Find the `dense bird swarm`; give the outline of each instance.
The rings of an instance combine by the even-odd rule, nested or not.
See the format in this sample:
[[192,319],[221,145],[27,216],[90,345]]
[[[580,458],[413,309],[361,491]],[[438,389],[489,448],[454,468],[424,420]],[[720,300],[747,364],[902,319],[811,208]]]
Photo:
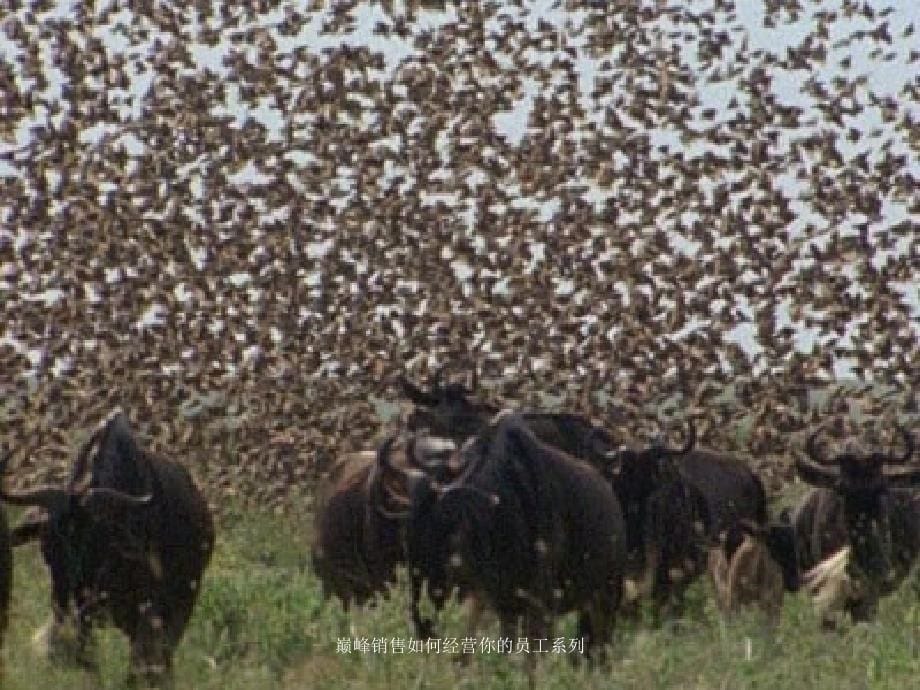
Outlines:
[[625,434],[659,414],[694,417],[708,445],[752,451],[774,487],[788,474],[790,434],[838,412],[882,430],[896,418],[916,428],[920,369],[920,211],[918,145],[920,54],[908,3],[774,1],[742,10],[729,0],[632,2],[171,2],[65,2],[10,2],[0,19],[0,269],[2,432],[20,482],[61,475],[76,442],[116,404],[123,404],[155,449],[189,462],[217,497],[234,492],[261,503],[284,505],[337,451],[364,446],[381,432],[374,400],[395,400],[398,372],[420,380],[443,362],[462,373],[477,367],[486,396],[505,403],[536,404],[545,393],[554,405],[592,415]]

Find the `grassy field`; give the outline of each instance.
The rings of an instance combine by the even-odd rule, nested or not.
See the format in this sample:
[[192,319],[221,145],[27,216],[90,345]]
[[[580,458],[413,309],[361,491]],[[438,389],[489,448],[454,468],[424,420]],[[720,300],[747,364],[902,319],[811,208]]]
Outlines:
[[[388,600],[346,614],[336,601],[324,602],[308,561],[310,519],[232,512],[221,518],[218,544],[195,615],[177,654],[177,688],[230,690],[240,688],[527,688],[522,655],[474,653],[464,665],[451,660],[449,654],[349,652],[336,650],[339,638],[387,639],[409,637],[406,589],[396,589]],[[821,633],[809,602],[801,595],[787,598],[782,625],[769,635],[754,614],[726,624],[720,621],[712,605],[707,581],[694,586],[687,618],[674,628],[650,630],[647,626],[621,623],[608,666],[591,670],[571,663],[571,655],[541,654],[536,676],[540,688],[697,688],[701,689],[778,688],[888,688],[899,690],[920,687],[920,585],[907,585],[883,602],[878,620],[837,633]],[[100,675],[50,665],[31,648],[31,635],[47,616],[49,601],[47,576],[35,546],[17,551],[11,627],[4,652],[6,670],[3,689],[121,688],[127,664],[127,646],[121,634],[107,630],[99,635]],[[455,605],[442,616],[441,636],[461,639],[466,635],[465,612]],[[574,635],[574,620],[570,617],[557,624],[557,635]],[[497,638],[497,624],[491,620],[476,636]]]

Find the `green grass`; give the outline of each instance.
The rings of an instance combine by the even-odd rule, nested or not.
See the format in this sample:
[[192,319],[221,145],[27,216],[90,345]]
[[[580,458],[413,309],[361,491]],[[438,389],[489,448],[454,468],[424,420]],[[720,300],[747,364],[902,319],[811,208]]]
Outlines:
[[[297,688],[527,688],[522,657],[475,653],[461,666],[445,654],[338,653],[338,638],[408,638],[410,630],[405,588],[397,588],[388,599],[345,613],[336,601],[324,601],[308,562],[309,519],[232,511],[221,518],[218,544],[196,612],[175,659],[178,689]],[[753,613],[726,624],[719,619],[709,596],[708,583],[702,581],[691,589],[687,618],[675,627],[656,630],[621,621],[608,665],[595,670],[573,665],[567,655],[544,654],[535,673],[540,688],[678,688],[682,689],[801,688],[888,688],[900,690],[920,687],[920,584],[909,585],[883,601],[878,620],[836,633],[823,633],[805,596],[788,596],[781,625],[770,635]],[[99,676],[52,665],[34,653],[29,639],[48,614],[48,580],[36,546],[16,551],[15,590],[10,629],[4,651],[6,675],[0,686],[11,689],[122,688],[127,662],[126,641],[117,631],[99,633]],[[466,612],[455,604],[440,617],[441,636],[463,638],[466,634]],[[475,636],[497,637],[497,624],[490,617]],[[574,635],[572,616],[557,624],[557,635]]]

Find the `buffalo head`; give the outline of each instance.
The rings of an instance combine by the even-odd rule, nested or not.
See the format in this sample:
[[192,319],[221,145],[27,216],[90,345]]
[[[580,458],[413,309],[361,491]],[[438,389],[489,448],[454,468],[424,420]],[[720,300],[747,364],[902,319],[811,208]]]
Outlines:
[[496,412],[497,408],[487,403],[478,402],[473,399],[476,387],[476,375],[472,375],[472,383],[469,389],[458,383],[442,383],[442,369],[435,374],[427,392],[404,378],[400,378],[400,384],[406,397],[415,404],[415,409],[408,419],[406,425],[411,430],[419,430],[425,428],[433,435],[452,439],[463,440],[479,432]]
[[639,531],[644,521],[643,511],[649,498],[662,486],[680,480],[680,474],[675,459],[692,451],[695,444],[695,428],[690,424],[683,445],[679,447],[669,447],[659,441],[641,448],[625,446],[606,454],[605,476],[610,481],[626,515],[629,548],[630,552],[640,547],[642,535]]
[[606,453],[607,464],[605,475],[615,484],[621,484],[623,491],[631,496],[646,496],[664,479],[678,476],[678,471],[673,459],[691,452],[695,445],[696,437],[694,425],[689,424],[682,447],[668,447],[660,437],[647,446],[639,448],[627,446]]
[[869,590],[880,594],[891,589],[898,579],[899,559],[895,553],[897,545],[893,543],[892,520],[899,519],[895,496],[891,490],[920,487],[920,468],[906,466],[913,453],[913,440],[906,430],[900,429],[905,445],[904,453],[898,457],[891,453],[864,450],[851,444],[827,460],[816,445],[820,428],[810,435],[806,445],[807,458],[799,457],[796,461],[796,469],[801,478],[812,485],[833,491],[841,499],[853,570],[861,573],[867,584],[872,584]]
[[[479,438],[470,439],[461,450],[454,449],[445,457],[449,444],[429,437],[410,436],[405,446],[408,467],[399,467],[391,457],[398,448],[398,439],[390,438],[379,447],[371,485],[371,504],[383,518],[401,521],[406,527],[406,559],[410,566],[410,579],[413,592],[412,618],[419,637],[434,636],[433,621],[422,618],[418,607],[423,579],[427,582],[428,596],[437,609],[441,608],[455,586],[462,586],[470,578],[463,573],[456,552],[456,546],[463,530],[468,527],[464,515],[484,506],[487,511],[493,504],[495,497],[467,484],[483,460]],[[439,457],[437,462],[432,462],[432,455]]]

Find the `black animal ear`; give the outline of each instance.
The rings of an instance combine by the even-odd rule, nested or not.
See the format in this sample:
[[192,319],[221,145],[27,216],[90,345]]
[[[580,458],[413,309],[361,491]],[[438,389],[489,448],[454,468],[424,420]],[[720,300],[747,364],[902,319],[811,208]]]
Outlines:
[[437,399],[431,393],[427,393],[411,382],[404,377],[400,377],[399,382],[404,393],[408,399],[417,405],[428,407],[434,407],[437,403]]

